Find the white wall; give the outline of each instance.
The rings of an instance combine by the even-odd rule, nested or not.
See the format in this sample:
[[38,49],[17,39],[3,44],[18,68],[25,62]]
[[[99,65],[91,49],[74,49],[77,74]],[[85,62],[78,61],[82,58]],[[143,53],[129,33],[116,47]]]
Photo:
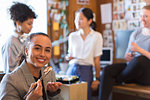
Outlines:
[[42,32],[47,33],[47,0],[0,0],[0,70],[1,72],[4,68],[3,67],[1,55],[1,47],[12,33],[13,33],[14,29],[13,21],[10,18],[10,16],[8,12],[9,7],[12,5],[12,2],[16,1],[20,2],[25,3],[28,5],[31,5],[34,9],[35,13],[39,16],[34,20],[33,26],[33,30],[32,28],[31,34],[33,32]]
[[28,5],[32,5],[32,6],[35,10],[36,14],[38,15],[37,19],[34,20],[34,23],[33,28],[31,32],[42,32],[47,33],[47,0],[28,0]]

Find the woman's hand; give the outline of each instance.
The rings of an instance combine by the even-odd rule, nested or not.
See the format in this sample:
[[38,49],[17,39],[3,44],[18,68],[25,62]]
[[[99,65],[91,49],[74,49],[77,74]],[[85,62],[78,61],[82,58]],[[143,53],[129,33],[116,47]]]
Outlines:
[[135,52],[139,52],[140,48],[136,43],[132,42],[131,45],[131,51]]
[[42,98],[43,93],[42,92],[42,85],[40,80],[39,79],[36,83],[32,83],[29,89],[30,92],[36,85],[36,88],[27,96],[26,100],[38,100],[41,96]]
[[98,80],[94,81],[93,81],[91,85],[92,90],[96,91],[99,87],[100,81]]
[[49,93],[54,93],[55,92],[59,89],[62,84],[63,83],[57,82],[48,82],[47,87],[47,91],[51,92]]
[[136,43],[132,42],[131,45],[131,51],[140,53],[142,55],[150,59],[150,52],[145,50],[137,45]]
[[73,57],[71,55],[67,54],[65,58],[68,62],[69,61],[73,59]]
[[[141,49],[137,44],[133,42],[132,41],[130,50],[134,53],[135,52],[139,52],[139,54]],[[125,58],[128,62],[132,60],[134,56],[134,54],[128,53],[125,55]]]
[[132,60],[134,56],[130,53],[128,53],[125,55],[125,59],[129,62]]

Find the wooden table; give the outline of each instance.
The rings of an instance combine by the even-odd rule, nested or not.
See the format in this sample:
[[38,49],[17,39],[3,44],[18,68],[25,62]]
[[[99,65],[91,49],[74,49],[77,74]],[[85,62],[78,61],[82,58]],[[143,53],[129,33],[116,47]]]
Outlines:
[[63,84],[61,87],[61,94],[64,99],[65,100],[87,100],[87,82],[80,82],[82,83],[68,84]]

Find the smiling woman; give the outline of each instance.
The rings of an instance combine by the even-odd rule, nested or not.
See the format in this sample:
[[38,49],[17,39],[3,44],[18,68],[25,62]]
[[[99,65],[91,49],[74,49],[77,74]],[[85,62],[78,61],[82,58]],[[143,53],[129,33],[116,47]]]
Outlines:
[[[41,68],[42,67],[49,62],[51,55],[51,42],[49,38],[45,36],[40,35],[36,35],[38,36],[31,38],[32,40],[32,43],[30,39],[30,42],[27,42],[27,46],[26,47],[25,52],[27,56],[26,60],[27,60],[29,66],[33,66],[33,65],[38,68]],[[26,40],[29,41],[29,38]]]
[[[40,32],[41,33],[33,33],[28,36],[26,42],[25,46],[20,55],[19,65],[14,71],[9,74],[6,74],[2,80],[1,83],[0,100],[2,99],[5,100],[23,100],[24,96],[29,92],[27,91],[32,91],[26,97],[27,100],[63,100],[60,94],[60,90],[59,88],[62,84],[58,82],[56,82],[55,72],[51,70],[45,77],[44,70],[45,69],[45,65],[47,65],[51,57],[51,47],[52,47],[50,39],[48,35]],[[43,77],[44,77],[42,80],[40,80],[42,76]],[[31,90],[34,88],[35,88],[33,91]]]

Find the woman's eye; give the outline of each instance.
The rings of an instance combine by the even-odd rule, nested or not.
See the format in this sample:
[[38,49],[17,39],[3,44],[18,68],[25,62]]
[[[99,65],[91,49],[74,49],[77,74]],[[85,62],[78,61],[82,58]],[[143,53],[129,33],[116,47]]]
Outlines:
[[35,48],[36,50],[40,50],[40,48],[36,47]]
[[47,49],[44,51],[49,52],[52,50]]
[[147,18],[147,15],[143,15],[144,18]]

